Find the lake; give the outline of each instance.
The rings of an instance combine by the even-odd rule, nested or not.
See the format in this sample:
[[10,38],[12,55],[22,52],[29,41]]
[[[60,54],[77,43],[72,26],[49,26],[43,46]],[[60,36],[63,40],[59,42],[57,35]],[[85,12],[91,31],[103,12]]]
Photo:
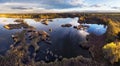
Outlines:
[[[80,25],[78,22],[78,18],[77,17],[75,18],[58,18],[50,19],[50,21],[48,21],[48,25],[43,24],[40,20],[30,19],[24,19],[25,23],[29,25],[30,26],[34,27],[35,29],[39,31],[39,30],[43,30],[47,32],[49,34],[50,34],[51,45],[47,44],[44,42],[42,42],[38,43],[40,47],[40,49],[37,53],[36,58],[37,62],[39,60],[46,60],[47,57],[47,60],[52,60],[59,56],[60,57],[64,57],[68,58],[75,57],[81,55],[85,57],[91,57],[91,56],[88,50],[84,49],[79,46],[80,42],[88,41],[86,39],[86,37],[87,35],[92,34],[99,36],[104,34],[106,32],[107,28],[105,25],[99,24],[101,25],[95,24],[80,24],[82,25],[89,26],[84,29],[80,29],[78,30],[72,27]],[[10,50],[10,45],[14,42],[11,36],[17,32],[20,32],[27,28],[22,27],[20,28],[13,28],[9,30],[3,27],[6,25],[11,24],[20,24],[17,22],[13,22],[17,19],[20,19],[18,18],[0,18],[0,54],[4,54],[9,48]],[[62,27],[60,26],[64,24],[70,24],[73,26],[69,27]],[[30,51],[32,52],[33,49],[31,47]],[[49,54],[54,54],[55,57],[52,57],[54,56]]]

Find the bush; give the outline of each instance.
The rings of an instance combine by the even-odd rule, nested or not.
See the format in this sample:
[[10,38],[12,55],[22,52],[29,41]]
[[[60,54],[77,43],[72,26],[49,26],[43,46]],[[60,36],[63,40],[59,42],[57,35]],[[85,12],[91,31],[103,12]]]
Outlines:
[[106,57],[113,65],[114,62],[118,62],[120,58],[120,42],[112,42],[107,44],[103,47],[103,51],[105,55],[105,59]]

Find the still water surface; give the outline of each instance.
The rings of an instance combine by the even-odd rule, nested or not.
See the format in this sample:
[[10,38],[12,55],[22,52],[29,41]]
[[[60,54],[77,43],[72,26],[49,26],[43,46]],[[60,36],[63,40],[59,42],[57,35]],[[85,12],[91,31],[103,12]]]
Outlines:
[[[86,36],[90,34],[91,33],[99,36],[105,33],[107,28],[103,25],[93,24],[84,24],[82,25],[86,25],[90,27],[84,30],[83,29],[79,30],[74,29],[73,26],[76,26],[80,24],[78,22],[77,24],[78,18],[54,18],[56,19],[52,19],[52,21],[47,25],[42,24],[40,21],[36,21],[33,19],[24,19],[27,24],[29,24],[29,25],[34,27],[38,30],[43,30],[49,33],[50,34],[50,38],[52,42],[52,45],[48,45],[44,43],[40,43],[39,46],[40,44],[40,53],[36,54],[39,56],[39,60],[44,60],[43,56],[47,55],[45,53],[46,50],[50,50],[54,53],[58,55],[62,55],[61,56],[70,58],[71,57],[75,57],[79,55],[82,55],[86,57],[90,57],[90,55],[88,51],[88,50],[83,49],[79,47],[79,43],[83,41],[86,41]],[[17,23],[13,21],[17,19],[15,18],[0,18],[0,54],[5,53],[5,51],[9,49],[10,45],[13,44],[13,39],[12,41],[11,35],[15,34],[14,33],[22,31],[25,28],[17,29],[8,30],[3,27],[4,26],[8,24],[17,24]],[[61,27],[62,24],[72,24],[72,27]],[[49,29],[52,29],[52,32],[49,31]]]

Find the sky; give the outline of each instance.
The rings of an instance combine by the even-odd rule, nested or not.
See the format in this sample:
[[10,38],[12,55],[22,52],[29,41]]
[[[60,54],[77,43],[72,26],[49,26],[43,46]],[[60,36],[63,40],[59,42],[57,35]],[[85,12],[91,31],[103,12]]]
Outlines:
[[0,13],[50,13],[65,12],[120,12],[120,0],[0,0]]

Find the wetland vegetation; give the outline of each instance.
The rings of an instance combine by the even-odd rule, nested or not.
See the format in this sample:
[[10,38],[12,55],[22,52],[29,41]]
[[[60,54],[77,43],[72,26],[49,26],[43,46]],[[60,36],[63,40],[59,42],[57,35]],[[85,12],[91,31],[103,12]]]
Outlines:
[[35,13],[33,14],[29,13],[31,14],[0,14],[0,66],[119,66],[120,64],[120,14],[118,13],[55,13],[39,14]]

